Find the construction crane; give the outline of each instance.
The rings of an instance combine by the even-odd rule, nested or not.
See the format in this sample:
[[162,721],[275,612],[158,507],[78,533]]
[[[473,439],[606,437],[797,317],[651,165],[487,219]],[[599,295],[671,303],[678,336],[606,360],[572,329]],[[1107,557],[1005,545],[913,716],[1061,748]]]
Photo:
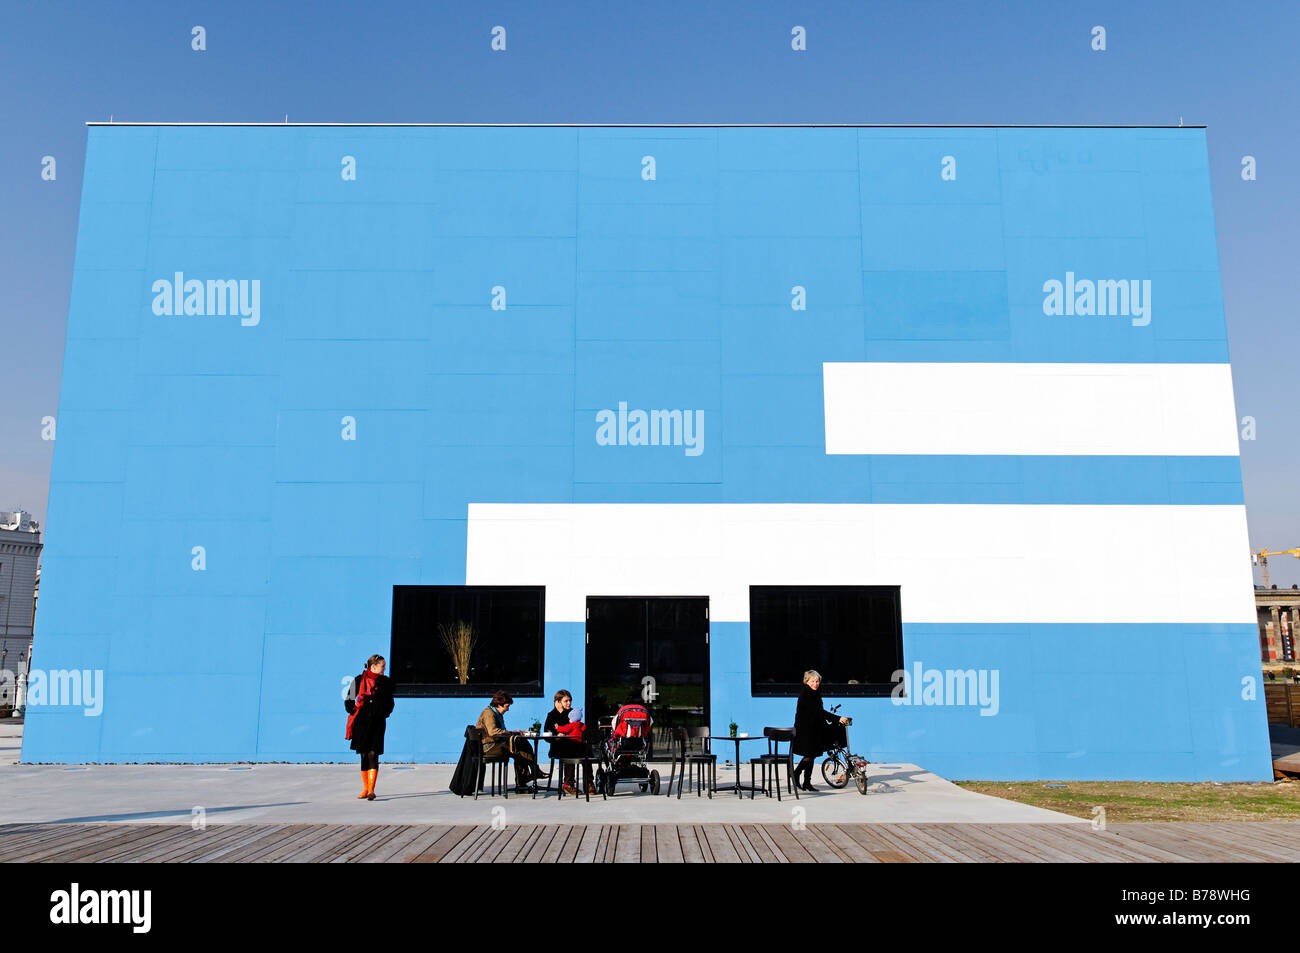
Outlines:
[[1263,588],[1270,588],[1270,578],[1268,566],[1268,557],[1287,555],[1300,559],[1300,548],[1290,550],[1271,552],[1264,549],[1257,552],[1252,552],[1251,556],[1252,566],[1260,567]]

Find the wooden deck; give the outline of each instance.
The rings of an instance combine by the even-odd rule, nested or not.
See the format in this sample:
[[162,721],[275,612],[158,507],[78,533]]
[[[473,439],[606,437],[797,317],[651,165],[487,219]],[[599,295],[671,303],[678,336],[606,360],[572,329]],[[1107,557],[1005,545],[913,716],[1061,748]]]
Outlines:
[[938,862],[1300,862],[1300,822],[1253,822],[1249,823],[1136,823],[1111,825],[1107,831],[1094,831],[1086,824],[814,824],[798,830],[783,824],[651,825],[521,825],[502,828],[462,825],[212,825],[198,832],[185,825],[112,824],[0,825],[0,862],[514,862],[915,863]]

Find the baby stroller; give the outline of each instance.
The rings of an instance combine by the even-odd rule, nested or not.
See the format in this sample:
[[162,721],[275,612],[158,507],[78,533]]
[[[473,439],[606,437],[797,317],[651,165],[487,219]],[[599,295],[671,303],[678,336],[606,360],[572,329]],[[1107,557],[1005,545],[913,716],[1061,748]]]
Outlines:
[[639,704],[626,704],[619,708],[613,719],[610,734],[601,747],[601,765],[597,772],[596,783],[608,795],[615,794],[618,783],[637,784],[641,792],[659,793],[660,779],[658,771],[648,769],[645,760],[653,721],[647,709]]

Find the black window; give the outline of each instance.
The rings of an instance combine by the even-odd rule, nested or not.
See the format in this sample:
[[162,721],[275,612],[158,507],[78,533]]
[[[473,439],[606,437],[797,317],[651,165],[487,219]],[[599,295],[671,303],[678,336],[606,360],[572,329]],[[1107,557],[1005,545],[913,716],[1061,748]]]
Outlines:
[[814,669],[821,674],[823,696],[855,696],[888,695],[895,686],[892,675],[903,667],[900,595],[898,586],[750,586],[750,610],[751,688],[754,696],[797,696],[805,670]]
[[388,673],[394,678],[396,696],[489,697],[499,689],[519,696],[541,696],[542,690],[544,631],[544,587],[536,586],[394,586],[391,647]]

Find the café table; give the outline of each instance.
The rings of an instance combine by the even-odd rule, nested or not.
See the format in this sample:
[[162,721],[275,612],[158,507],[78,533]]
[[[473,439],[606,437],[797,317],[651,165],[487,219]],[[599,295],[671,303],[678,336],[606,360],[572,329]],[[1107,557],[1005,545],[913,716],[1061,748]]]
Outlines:
[[735,752],[736,780],[734,786],[721,785],[717,790],[724,790],[728,787],[733,787],[738,797],[743,797],[743,790],[754,791],[754,785],[745,785],[741,783],[741,771],[740,748],[741,743],[747,741],[766,741],[766,735],[753,735],[746,733],[738,733],[734,735],[708,735],[708,741],[732,741],[735,745]]

